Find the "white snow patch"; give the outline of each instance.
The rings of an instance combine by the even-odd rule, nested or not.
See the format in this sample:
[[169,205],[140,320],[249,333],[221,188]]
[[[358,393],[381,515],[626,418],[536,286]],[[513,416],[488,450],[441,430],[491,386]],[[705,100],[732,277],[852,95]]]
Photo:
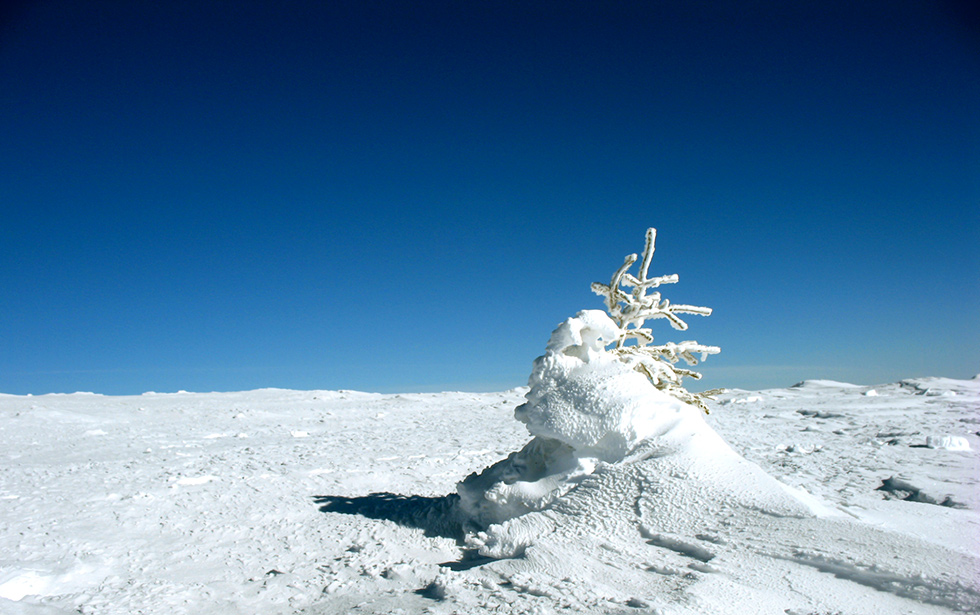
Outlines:
[[805,380],[795,384],[790,388],[797,389],[824,389],[828,388],[845,389],[850,389],[861,388],[861,385],[825,379],[814,379],[810,380]]
[[[104,568],[87,564],[82,563],[69,567],[60,567],[55,571],[39,569],[16,569],[0,574],[0,599],[19,602],[30,596],[49,596],[71,594],[83,591],[102,582],[108,576]],[[33,613],[61,612],[63,611],[49,611],[25,601],[17,606],[22,607],[22,612]],[[4,605],[0,603],[0,612],[8,612]],[[21,612],[15,609],[14,613]]]
[[39,575],[38,571],[28,570],[26,571],[19,571],[0,584],[0,597],[14,601],[20,601],[25,597],[31,595],[43,595],[52,584],[52,577]]
[[954,451],[970,451],[971,449],[969,442],[965,437],[944,435],[945,436],[927,436],[926,441],[926,447],[934,449],[944,449]]
[[184,477],[175,481],[175,485],[188,486],[202,485],[219,479],[217,476],[209,475],[205,476],[195,477]]

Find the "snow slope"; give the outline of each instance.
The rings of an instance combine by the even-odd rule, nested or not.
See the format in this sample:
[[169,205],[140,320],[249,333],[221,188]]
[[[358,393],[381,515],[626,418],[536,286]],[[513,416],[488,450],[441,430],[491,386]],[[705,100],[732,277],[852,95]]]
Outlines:
[[874,387],[812,380],[787,389],[721,395],[704,421],[705,455],[685,445],[680,456],[643,444],[619,460],[598,460],[541,509],[481,523],[459,511],[456,483],[495,464],[529,444],[528,431],[513,415],[528,389],[489,394],[378,395],[352,392],[262,390],[242,393],[0,396],[0,613],[519,613],[948,613],[980,610],[980,461],[980,380],[921,379]]

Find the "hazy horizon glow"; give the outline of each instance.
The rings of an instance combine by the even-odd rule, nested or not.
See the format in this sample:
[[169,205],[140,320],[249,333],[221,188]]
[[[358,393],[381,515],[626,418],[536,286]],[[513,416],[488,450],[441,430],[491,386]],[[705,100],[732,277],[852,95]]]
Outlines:
[[699,367],[705,377],[695,388],[770,388],[816,377],[870,384],[922,376],[973,377],[980,369],[980,46],[974,13],[954,3],[716,3],[709,5],[449,2],[210,3],[39,2],[0,14],[0,393],[222,391],[268,387],[381,391],[500,390],[522,385],[554,326],[582,309],[602,307],[588,285],[608,279],[627,253],[641,251],[646,227],[660,231],[651,274],[680,274],[665,298],[714,308],[710,318],[690,317],[688,333],[654,322],[657,340],[694,339],[723,349]]

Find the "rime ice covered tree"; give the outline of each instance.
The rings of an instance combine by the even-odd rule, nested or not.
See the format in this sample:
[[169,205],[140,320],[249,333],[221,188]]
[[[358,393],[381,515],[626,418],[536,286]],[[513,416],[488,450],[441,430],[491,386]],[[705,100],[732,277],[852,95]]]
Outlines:
[[606,310],[622,331],[612,350],[622,362],[648,377],[655,387],[670,394],[687,403],[693,404],[708,412],[705,400],[718,393],[718,389],[693,394],[683,387],[683,377],[702,378],[700,373],[676,366],[680,358],[692,366],[705,359],[707,355],[720,353],[720,347],[702,345],[695,341],[671,342],[659,345],[652,345],[654,338],[650,329],[642,327],[646,320],[666,318],[674,329],[685,331],[689,326],[678,314],[711,315],[711,308],[682,304],[672,304],[655,289],[664,284],[677,283],[677,274],[648,278],[648,271],[655,249],[656,229],[651,228],[646,231],[646,242],[638,274],[636,277],[628,271],[639,258],[636,254],[627,255],[623,264],[614,274],[609,284],[593,283],[592,290],[605,298]]
[[[699,373],[675,365],[682,359],[692,366],[720,349],[690,341],[654,345],[652,332],[643,326],[645,321],[665,317],[675,329],[687,330],[684,314],[709,315],[710,308],[670,303],[656,291],[661,285],[678,281],[678,275],[649,278],[647,274],[654,250],[655,230],[649,228],[638,274],[628,273],[639,257],[630,254],[608,284],[593,283],[593,290],[604,297],[607,310],[583,309],[554,328],[543,355],[535,358],[524,403],[515,409],[515,418],[525,424],[533,438],[525,447],[481,472],[472,474],[458,485],[459,507],[477,527],[491,529],[530,512],[543,510],[578,487],[589,489],[583,479],[596,471],[600,462],[612,467],[655,462],[645,452],[658,451],[657,457],[696,448],[735,455],[705,423],[700,413],[709,411],[704,400],[715,392],[691,393],[682,386],[683,377],[701,378]],[[509,545],[481,542],[480,554],[496,557],[513,557]],[[679,456],[694,464],[701,454]],[[629,506],[629,516],[632,521],[639,510]],[[645,442],[649,445],[643,454],[634,455]]]

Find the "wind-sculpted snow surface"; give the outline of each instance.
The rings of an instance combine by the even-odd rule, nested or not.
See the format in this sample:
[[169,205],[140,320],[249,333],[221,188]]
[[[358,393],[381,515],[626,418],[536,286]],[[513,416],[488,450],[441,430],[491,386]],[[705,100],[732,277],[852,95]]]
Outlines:
[[699,409],[655,388],[646,377],[628,367],[604,347],[619,335],[618,327],[601,311],[587,310],[561,324],[553,333],[544,355],[535,361],[526,402],[516,409],[516,418],[525,424],[534,439],[523,449],[480,474],[471,475],[458,486],[462,509],[478,525],[486,526],[549,506],[560,496],[581,483],[602,464],[641,463],[674,473],[697,469],[702,483],[720,486],[738,476],[738,483],[757,487],[746,492],[777,510],[807,515],[807,507],[753,465],[744,461],[707,425]]
[[[853,615],[977,612],[980,521],[980,380],[918,379],[870,387],[825,381],[769,391],[728,391],[711,404],[712,415],[680,422],[663,435],[640,440],[620,459],[601,446],[582,456],[565,442],[529,433],[513,414],[528,392],[380,395],[341,391],[262,391],[198,394],[0,396],[0,614],[158,615],[511,613]],[[464,540],[454,486],[459,479],[524,448],[524,458],[484,484],[506,486],[527,499],[524,509],[493,503],[482,508],[490,517]],[[538,493],[512,480],[516,472],[540,487]],[[934,446],[946,440],[968,442],[969,449]]]
[[[814,608],[871,613],[925,612],[933,608],[965,612],[980,607],[980,594],[975,577],[958,571],[977,571],[977,556],[865,526],[802,490],[790,488],[735,452],[705,421],[700,410],[654,388],[648,380],[622,363],[604,348],[620,332],[603,312],[585,311],[556,328],[543,355],[535,361],[526,402],[515,411],[533,437],[527,447],[480,473],[472,474],[458,486],[461,508],[477,529],[467,542],[483,556],[499,560],[492,569],[506,578],[527,579],[529,591],[562,597],[561,586],[592,586],[592,597],[679,613],[787,613],[787,604],[799,604],[805,613]],[[814,570],[850,582],[827,593],[824,585],[785,580],[793,574],[809,578]],[[909,547],[929,565],[897,557]]]

